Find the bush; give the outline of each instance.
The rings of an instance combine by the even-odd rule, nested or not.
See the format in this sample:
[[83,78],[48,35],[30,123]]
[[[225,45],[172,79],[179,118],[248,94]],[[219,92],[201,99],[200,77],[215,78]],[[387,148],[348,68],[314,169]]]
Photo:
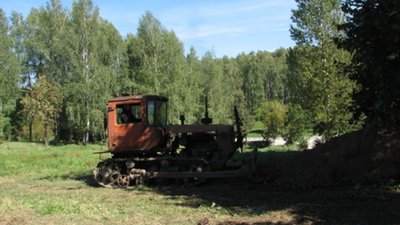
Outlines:
[[294,104],[288,104],[285,119],[285,130],[283,136],[286,140],[288,144],[292,144],[296,142],[301,141],[305,134],[309,132],[311,130],[311,126],[308,117],[309,117],[306,111],[302,109],[300,105]]
[[257,110],[257,115],[261,120],[264,124],[265,128],[263,135],[264,139],[274,138],[282,134],[284,130],[285,120],[285,109],[284,105],[277,101],[266,101],[261,104],[261,105]]
[[7,134],[7,132],[8,134],[7,129],[10,125],[10,121],[9,117],[7,117],[2,113],[0,111],[0,140],[5,139],[6,139]]
[[301,150],[304,150],[308,148],[308,142],[307,138],[304,137],[299,140],[299,144],[298,145]]

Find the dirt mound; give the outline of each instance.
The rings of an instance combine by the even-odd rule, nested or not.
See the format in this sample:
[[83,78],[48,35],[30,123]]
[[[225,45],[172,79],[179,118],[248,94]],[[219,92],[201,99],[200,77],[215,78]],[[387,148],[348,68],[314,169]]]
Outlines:
[[264,165],[259,166],[262,178],[269,184],[280,186],[297,188],[302,187],[302,188],[321,187],[343,185],[370,184],[383,184],[395,180],[400,181],[400,132],[388,131],[382,131],[374,127],[367,127],[365,129],[347,134],[333,139],[326,143],[317,145],[315,149],[303,151],[286,158]]

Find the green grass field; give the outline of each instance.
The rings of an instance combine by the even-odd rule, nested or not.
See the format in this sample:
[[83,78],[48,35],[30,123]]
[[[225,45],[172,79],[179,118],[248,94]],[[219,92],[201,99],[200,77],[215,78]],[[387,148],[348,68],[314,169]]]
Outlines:
[[[198,198],[194,195],[164,194],[169,192],[171,187],[139,187],[129,190],[99,188],[91,179],[91,172],[100,159],[98,155],[92,153],[100,150],[101,146],[91,145],[86,147],[78,145],[67,145],[45,148],[41,144],[12,142],[0,144],[0,156],[1,160],[0,169],[0,224],[115,224],[195,224],[203,218],[207,218],[214,223],[239,216],[247,217],[246,209],[233,212],[220,206],[214,202]],[[185,191],[184,187],[177,186],[171,188]],[[102,158],[109,157],[105,153]]]
[[[379,224],[396,224],[400,218],[399,214],[400,202],[399,193],[351,189],[307,190],[279,190],[264,184],[256,184],[245,179],[213,180],[201,185],[184,187],[177,185],[145,187],[141,186],[128,190],[99,188],[91,178],[91,172],[101,158],[93,153],[100,150],[102,146],[92,145],[86,147],[78,145],[64,145],[45,148],[41,144],[8,142],[0,144],[0,224],[158,224],[197,224],[201,221],[210,224],[228,225],[263,224]],[[278,157],[279,153],[288,151],[283,148],[279,151],[263,150],[271,158]],[[103,158],[109,157],[104,153]]]
[[248,132],[247,137],[262,137],[262,135],[264,131],[265,128],[263,123],[260,121],[255,121],[253,125],[252,130]]

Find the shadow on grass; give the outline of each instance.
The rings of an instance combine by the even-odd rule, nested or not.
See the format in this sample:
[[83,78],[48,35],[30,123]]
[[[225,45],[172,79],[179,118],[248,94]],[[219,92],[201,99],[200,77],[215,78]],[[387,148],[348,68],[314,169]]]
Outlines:
[[[245,225],[249,224],[256,225],[266,224],[273,225],[300,224],[386,224],[390,225],[399,224],[400,218],[400,193],[376,188],[355,188],[351,187],[316,189],[282,189],[271,186],[267,183],[255,183],[248,179],[236,179],[211,179],[200,185],[190,185],[186,186],[176,185],[151,186],[142,191],[151,191],[163,195],[172,200],[177,199],[185,199],[181,201],[167,201],[171,204],[182,207],[199,208],[205,207],[219,209],[222,213],[240,216],[220,223],[218,225]],[[258,156],[260,164],[284,163],[287,157],[295,157],[298,152],[290,151],[269,151],[267,152],[260,152]],[[90,187],[99,187],[92,177],[90,173],[62,175],[55,179],[68,179],[82,181]],[[233,157],[230,163],[236,164],[251,157],[251,153],[243,153]],[[240,220],[243,216],[255,218],[251,222]],[[141,186],[133,190],[141,190]],[[275,211],[279,216],[273,216]],[[42,179],[54,179],[50,177]]]
[[[400,192],[395,192],[379,188],[365,188],[343,187],[319,189],[285,189],[272,187],[267,183],[258,184],[246,179],[222,179],[214,180],[210,179],[205,184],[194,186],[181,186],[177,185],[167,186],[157,186],[153,188],[155,192],[168,196],[172,199],[182,196],[188,198],[182,203],[170,203],[180,206],[195,208],[206,207],[216,207],[232,215],[245,216],[259,216],[250,222],[244,222],[239,219],[234,219],[218,223],[222,225],[271,224],[383,224],[399,224],[400,218]],[[297,152],[259,152],[260,163],[279,163],[281,158],[295,157]],[[272,212],[284,212],[284,217],[271,219]]]
[[[268,185],[257,185],[251,184],[245,181],[234,180],[224,182],[220,181],[211,181],[205,185],[194,187],[181,187],[177,186],[157,187],[155,191],[164,195],[170,196],[171,199],[181,196],[189,197],[185,202],[176,205],[187,207],[197,208],[204,207],[219,207],[232,215],[245,216],[259,216],[257,220],[248,223],[238,220],[225,221],[219,224],[245,225],[246,224],[394,224],[399,224],[400,218],[400,193],[376,189],[367,189],[359,190],[352,188],[317,189],[301,190],[285,190],[268,187]],[[272,219],[268,217],[272,212],[284,211],[290,218],[284,219],[275,223],[269,222]]]
[[92,187],[96,187],[94,188],[100,187],[94,179],[92,175],[91,175],[89,171],[88,173],[70,174],[62,174],[54,176],[48,176],[40,178],[42,180],[48,180],[50,181],[58,179],[67,180],[73,180],[80,181],[84,182],[87,186]]
[[264,130],[260,129],[256,130],[250,130],[252,131],[248,132],[248,136],[251,136],[249,137],[254,136],[262,136],[264,134]]
[[80,181],[82,181],[87,185],[91,187],[93,187],[97,188],[101,187],[94,179],[92,175],[90,174],[79,174],[81,175],[77,175],[70,177],[64,178],[67,179],[72,179]]

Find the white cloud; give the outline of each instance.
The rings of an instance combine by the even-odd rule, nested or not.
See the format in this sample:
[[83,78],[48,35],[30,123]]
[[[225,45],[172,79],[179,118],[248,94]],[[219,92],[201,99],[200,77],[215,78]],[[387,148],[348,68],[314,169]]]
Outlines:
[[180,39],[188,39],[206,37],[223,34],[226,35],[233,35],[241,33],[246,32],[246,29],[242,27],[227,27],[207,26],[199,26],[201,27],[192,28],[176,27],[175,31],[177,35]]
[[217,1],[213,4],[201,4],[201,0],[198,5],[190,4],[186,4],[172,9],[168,9],[163,12],[164,18],[172,22],[173,21],[181,21],[182,19],[187,20],[200,18],[204,19],[209,18],[211,21],[215,18],[221,18],[229,16],[240,17],[244,15],[250,15],[255,12],[263,13],[268,14],[268,10],[269,11],[282,7],[286,7],[290,4],[292,4],[291,1],[285,0],[255,0],[251,1],[247,0],[243,0],[241,1],[224,1],[222,4]]
[[256,11],[267,10],[278,7],[284,4],[285,6],[287,1],[277,0],[271,0],[267,1],[263,0],[259,1],[243,1],[236,3],[235,2],[231,2],[227,5],[220,5],[215,7],[211,7],[209,6],[205,8],[204,7],[203,15],[206,16],[217,16],[236,15],[240,15],[243,13],[250,13]]

